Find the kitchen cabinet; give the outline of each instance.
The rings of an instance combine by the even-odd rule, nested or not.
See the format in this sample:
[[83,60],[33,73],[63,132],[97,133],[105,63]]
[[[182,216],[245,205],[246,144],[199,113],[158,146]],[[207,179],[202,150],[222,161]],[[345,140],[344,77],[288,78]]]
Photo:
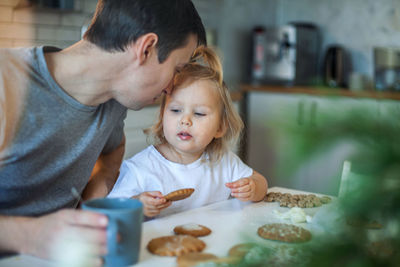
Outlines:
[[372,119],[380,117],[379,109],[383,109],[376,99],[353,98],[337,96],[333,97],[302,94],[293,94],[270,92],[247,92],[247,126],[247,163],[253,168],[264,175],[268,180],[271,186],[281,186],[333,195],[337,195],[340,181],[340,174],[344,160],[348,158],[353,148],[351,142],[344,140],[322,150],[301,165],[295,172],[287,176],[281,176],[290,167],[290,160],[295,150],[296,140],[308,127],[323,127],[326,119],[343,117],[361,108],[365,111],[365,115]]
[[390,121],[393,127],[400,127],[400,101],[388,100],[378,100],[378,114],[379,118],[383,119],[386,121]]

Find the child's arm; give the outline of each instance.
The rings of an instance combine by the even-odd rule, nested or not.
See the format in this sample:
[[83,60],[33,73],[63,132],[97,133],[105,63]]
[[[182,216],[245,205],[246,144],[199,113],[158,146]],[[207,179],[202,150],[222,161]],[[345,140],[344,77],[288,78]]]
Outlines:
[[231,195],[236,198],[242,201],[259,201],[263,199],[267,193],[268,185],[266,178],[259,173],[253,170],[253,174],[250,177],[242,178],[236,181],[230,183],[226,183],[226,186],[231,189]]
[[131,197],[138,199],[142,202],[143,206],[143,212],[145,216],[149,217],[153,217],[158,215],[161,211],[162,210],[170,206],[172,203],[171,201],[167,201],[159,191],[152,191],[150,192],[144,192],[137,196]]

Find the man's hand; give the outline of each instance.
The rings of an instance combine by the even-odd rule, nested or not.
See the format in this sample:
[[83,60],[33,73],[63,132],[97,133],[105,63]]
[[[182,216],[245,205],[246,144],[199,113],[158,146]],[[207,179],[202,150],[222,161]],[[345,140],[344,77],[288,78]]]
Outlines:
[[153,191],[151,192],[144,192],[140,194],[137,198],[143,203],[143,211],[145,216],[149,217],[153,217],[158,215],[161,211],[162,210],[170,206],[172,203],[171,201],[167,201],[159,191]]
[[71,244],[84,248],[86,248],[84,255],[80,255],[86,264],[92,266],[102,266],[102,261],[101,257],[107,253],[107,238],[106,229],[108,221],[106,216],[94,212],[79,210],[61,210],[54,213],[36,218],[26,217],[12,217],[0,216],[1,235],[0,246],[1,250],[10,251],[31,255],[47,259],[60,260],[60,255],[68,253],[65,248],[71,248]]

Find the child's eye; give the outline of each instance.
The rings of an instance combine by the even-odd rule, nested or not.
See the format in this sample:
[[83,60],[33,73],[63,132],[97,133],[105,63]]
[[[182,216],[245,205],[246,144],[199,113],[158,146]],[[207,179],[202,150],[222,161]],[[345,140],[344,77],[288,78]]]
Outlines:
[[196,112],[195,111],[195,115],[198,116],[204,116],[207,114]]
[[180,112],[180,110],[178,109],[170,109],[171,112],[176,113]]

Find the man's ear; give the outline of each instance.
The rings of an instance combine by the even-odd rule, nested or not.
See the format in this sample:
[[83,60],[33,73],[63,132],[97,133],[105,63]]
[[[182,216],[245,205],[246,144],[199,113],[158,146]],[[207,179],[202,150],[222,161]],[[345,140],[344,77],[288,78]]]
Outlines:
[[139,60],[139,64],[141,65],[145,63],[148,58],[153,55],[153,54],[157,56],[157,52],[156,45],[158,41],[158,36],[154,33],[148,33],[139,37],[134,44],[132,48],[133,48],[137,59]]

